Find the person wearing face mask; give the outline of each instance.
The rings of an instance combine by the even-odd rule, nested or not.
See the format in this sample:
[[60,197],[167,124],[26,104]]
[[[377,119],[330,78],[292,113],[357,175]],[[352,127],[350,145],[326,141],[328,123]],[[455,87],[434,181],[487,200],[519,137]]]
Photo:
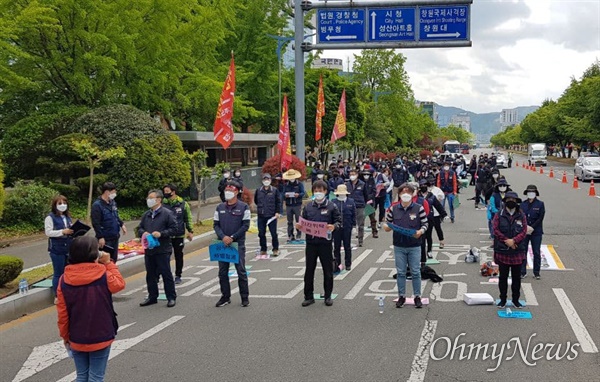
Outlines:
[[419,183],[419,193],[426,201],[429,206],[429,212],[427,216],[428,222],[428,227],[425,235],[425,239],[422,244],[422,263],[423,261],[423,253],[426,248],[426,254],[427,258],[432,258],[432,250],[433,242],[432,237],[434,226],[440,242],[440,248],[443,248],[443,242],[444,238],[441,226],[441,221],[445,218],[447,214],[443,206],[440,201],[432,191],[433,188],[430,180],[421,180]]
[[480,160],[479,164],[477,171],[475,175],[476,181],[475,179],[476,184],[475,191],[475,208],[478,209],[481,202],[481,195],[486,185],[489,181],[491,177],[491,174],[485,166],[485,160]]
[[301,239],[301,231],[296,229],[296,235],[294,235],[294,224],[298,222],[302,205],[302,200],[305,195],[305,191],[304,184],[298,180],[302,176],[298,170],[290,169],[282,175],[282,178],[288,182],[284,186],[284,194],[286,207],[288,243]]
[[495,190],[495,187],[501,177],[500,171],[496,168],[492,168],[494,169],[491,169],[491,176],[488,181],[489,182],[485,184],[483,192],[484,201],[486,206],[489,204],[489,201],[491,197]]
[[221,202],[225,202],[224,192],[225,188],[232,180],[231,172],[230,169],[223,169],[222,178],[219,182],[218,187],[219,194],[221,201]]
[[352,229],[356,226],[356,205],[353,199],[348,197],[350,193],[348,192],[345,184],[340,184],[334,192],[337,197],[332,201],[342,215],[342,225],[341,229],[335,230],[333,234],[334,250],[335,263],[334,274],[340,273],[341,261],[341,247],[343,243],[345,255],[344,264],[347,271],[351,270],[352,261],[351,242]]
[[[545,214],[545,206],[544,202],[538,199],[539,193],[536,185],[528,185],[524,192],[527,197],[526,201],[522,202],[520,207],[523,213],[526,215],[528,224],[528,234],[525,239],[526,243],[525,247],[527,248],[529,244],[531,244],[533,255],[533,274],[536,280],[540,280],[541,258],[541,247],[543,231],[543,221]],[[521,277],[526,277],[527,260],[525,260],[521,267]]]
[[101,194],[96,201],[92,204],[91,213],[92,224],[96,237],[99,242],[100,248],[111,254],[111,260],[116,263],[118,256],[118,244],[121,230],[124,235],[128,233],[126,228],[118,213],[117,205],[115,201],[117,194],[116,186],[111,182],[105,182],[101,188]]
[[193,241],[193,227],[194,227],[191,209],[189,204],[184,199],[177,195],[177,187],[173,184],[168,184],[163,187],[164,203],[163,202],[164,207],[169,209],[175,215],[177,223],[177,232],[171,239],[174,252],[175,262],[175,284],[179,284],[183,281],[181,279],[184,263],[184,255],[183,253],[186,228],[188,233],[187,237],[189,241]]
[[392,203],[396,203],[398,200],[398,193],[399,187],[403,184],[408,181],[408,172],[402,161],[397,160],[394,166],[392,173],[393,186],[392,195]]
[[316,182],[317,178],[317,170],[320,171],[322,171],[321,166],[321,162],[319,161],[317,161],[313,167],[313,169],[311,173],[311,183],[312,183]]
[[178,230],[176,218],[174,214],[168,209],[163,207],[162,203],[164,196],[161,190],[150,190],[146,198],[146,202],[149,209],[142,215],[140,223],[137,229],[138,236],[150,235],[158,240],[159,245],[152,248],[146,248],[144,252],[145,257],[146,279],[148,294],[147,298],[140,304],[141,308],[157,303],[159,292],[157,280],[159,276],[162,276],[165,294],[167,299],[167,307],[174,307],[176,304],[176,295],[174,279],[171,271],[170,260],[171,254],[173,250],[172,241],[172,237],[176,235]]
[[338,186],[345,183],[344,179],[340,176],[341,172],[338,170],[334,170],[332,174],[332,176],[328,181],[328,197],[330,193],[334,193]]
[[[248,278],[245,265],[245,247],[246,233],[250,226],[251,214],[250,207],[245,203],[239,200],[238,197],[241,185],[233,180],[226,188],[225,192],[226,202],[219,204],[216,208],[213,220],[213,228],[219,240],[222,240],[225,245],[229,245],[234,242],[238,244],[239,262],[235,266],[238,277],[238,284],[242,307],[249,307],[249,299]],[[219,261],[219,277],[221,297],[216,304],[216,307],[222,307],[231,303],[230,299],[231,295],[229,272],[230,262]]]
[[60,195],[53,198],[51,205],[51,211],[45,219],[45,233],[48,238],[48,251],[52,262],[53,270],[52,289],[54,293],[55,297],[54,303],[57,303],[56,295],[59,280],[63,273],[67,263],[69,250],[72,240],[73,231],[70,227],[72,226],[72,218],[68,206],[67,197]]
[[475,184],[475,174],[477,170],[477,156],[474,154],[471,159],[468,167],[467,172],[471,175],[471,179],[470,180],[469,185],[474,186]]
[[499,284],[500,302],[496,305],[500,308],[505,308],[507,300],[508,278],[509,272],[511,275],[512,304],[517,308],[523,308],[519,301],[520,296],[521,274],[521,266],[526,257],[527,248],[526,244],[527,228],[527,219],[524,213],[520,210],[519,205],[522,201],[515,192],[510,191],[505,194],[503,201],[505,206],[493,217],[494,247],[494,261],[499,267]]
[[354,200],[356,207],[356,217],[358,236],[358,246],[362,248],[364,236],[364,225],[365,219],[364,210],[369,197],[365,183],[358,178],[358,171],[354,169],[350,171],[349,179],[345,184],[350,195],[348,196]]
[[[374,174],[374,171],[371,167],[362,171],[361,175],[364,182],[368,197],[366,203],[369,204],[375,208],[376,206],[376,199],[377,191]],[[376,211],[368,215],[370,222],[372,234],[372,238],[378,238],[377,220],[375,215]]]
[[[254,202],[257,207],[257,222],[260,247],[260,253],[258,256],[263,259],[268,258],[267,249],[267,239],[266,237],[267,223],[272,240],[273,256],[277,257],[279,253],[279,243],[277,229],[277,220],[280,216],[279,212],[281,208],[281,199],[278,190],[271,185],[271,174],[265,173],[262,177],[262,181],[263,187],[257,189],[254,195]],[[268,223],[274,216],[275,219]]]
[[[420,268],[422,236],[426,233],[428,227],[427,214],[424,207],[417,203],[413,202],[413,196],[417,190],[411,184],[405,184],[400,187],[400,202],[388,209],[386,216],[387,222],[405,229],[411,229],[417,232],[411,237],[396,231],[393,232],[393,243],[397,273],[397,282],[399,298],[396,304],[396,308],[402,308],[406,300],[406,280],[407,266],[412,274],[412,283],[414,298],[414,303],[416,308],[422,308],[421,296],[421,275]],[[386,224],[383,229],[387,232],[393,230],[390,226]]]
[[447,160],[444,164],[442,170],[437,177],[437,186],[444,192],[445,196],[444,202],[441,203],[445,207],[446,200],[448,201],[450,213],[451,222],[454,223],[455,221],[454,206],[454,199],[456,195],[457,191],[457,175],[455,171],[450,168],[451,161]]
[[[326,306],[334,305],[331,296],[333,288],[333,266],[334,262],[332,256],[332,237],[326,238],[314,236],[306,234],[305,263],[306,268],[304,278],[304,300],[301,306],[306,307],[314,303],[314,275],[318,258],[322,266],[324,282],[324,301]],[[335,204],[326,198],[327,184],[322,181],[316,181],[312,186],[312,191],[315,199],[311,201],[302,209],[302,217],[309,221],[327,223],[327,230],[333,234],[342,227],[342,216]],[[296,222],[296,228],[301,229],[300,224]]]
[[240,194],[243,190],[244,186],[242,177],[242,173],[240,168],[236,168],[233,174],[233,176],[232,180],[236,181],[241,187],[240,190]]
[[494,238],[493,232],[492,221],[494,215],[500,211],[502,207],[502,201],[506,193],[512,190],[506,180],[503,176],[501,176],[495,186],[495,191],[492,195],[487,205],[487,212],[488,226],[490,234],[490,239]]

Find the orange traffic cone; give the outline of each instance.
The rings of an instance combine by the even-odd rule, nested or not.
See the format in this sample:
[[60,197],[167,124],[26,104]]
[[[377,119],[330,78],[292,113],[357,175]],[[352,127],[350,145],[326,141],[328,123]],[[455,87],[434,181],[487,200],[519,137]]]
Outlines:
[[562,183],[568,183],[567,180],[566,171],[563,172]]
[[543,167],[544,166],[540,166],[540,172],[538,173],[543,174],[544,174]]
[[578,182],[578,180],[576,176],[574,176],[573,185],[571,186],[575,189],[579,189]]
[[515,167],[519,167],[518,162],[519,161],[515,161]]
[[533,164],[531,168],[531,169],[534,173],[536,170],[535,164]]
[[596,196],[595,188],[594,183],[594,181],[592,180],[590,185],[589,196]]
[[549,174],[550,179],[551,178],[554,178],[553,168],[552,166]]

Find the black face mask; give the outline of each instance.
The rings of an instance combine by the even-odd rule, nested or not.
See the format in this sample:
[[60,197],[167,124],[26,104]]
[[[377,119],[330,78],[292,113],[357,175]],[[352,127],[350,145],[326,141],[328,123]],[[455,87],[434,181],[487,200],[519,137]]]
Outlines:
[[170,198],[172,195],[172,193],[164,193],[164,198]]
[[517,202],[515,201],[507,201],[505,204],[507,208],[511,209],[515,209],[517,206]]
[[421,192],[424,193],[428,191],[428,187],[426,186],[421,186],[420,189]]

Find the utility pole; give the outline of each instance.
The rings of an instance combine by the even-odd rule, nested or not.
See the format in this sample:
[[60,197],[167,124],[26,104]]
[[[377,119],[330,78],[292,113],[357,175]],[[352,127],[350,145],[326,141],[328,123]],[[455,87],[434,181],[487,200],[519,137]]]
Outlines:
[[304,77],[304,53],[302,47],[304,36],[304,12],[302,8],[302,0],[295,0],[294,7],[295,65],[295,109],[296,131],[296,155],[301,161],[305,161],[305,100]]

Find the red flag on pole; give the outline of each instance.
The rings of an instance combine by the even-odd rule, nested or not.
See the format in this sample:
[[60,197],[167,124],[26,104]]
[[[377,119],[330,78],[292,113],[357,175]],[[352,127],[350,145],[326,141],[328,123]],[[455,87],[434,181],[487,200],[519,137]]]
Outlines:
[[281,161],[280,166],[281,170],[282,168],[288,169],[292,161],[291,146],[289,123],[288,105],[287,100],[287,95],[284,95],[282,111],[282,115],[280,123],[279,135],[278,144],[278,150],[280,154]]
[[315,141],[319,141],[321,139],[322,127],[322,118],[325,114],[325,101],[324,96],[323,85],[322,74],[319,81],[318,98],[316,112],[316,124]]
[[223,146],[224,150],[228,148],[232,142],[234,137],[234,133],[232,123],[235,89],[235,67],[233,53],[232,54],[229,70],[226,78],[220,99],[213,130],[214,134],[214,139]]
[[341,98],[332,134],[330,142],[334,142],[338,139],[343,138],[346,134],[346,94],[344,88]]

